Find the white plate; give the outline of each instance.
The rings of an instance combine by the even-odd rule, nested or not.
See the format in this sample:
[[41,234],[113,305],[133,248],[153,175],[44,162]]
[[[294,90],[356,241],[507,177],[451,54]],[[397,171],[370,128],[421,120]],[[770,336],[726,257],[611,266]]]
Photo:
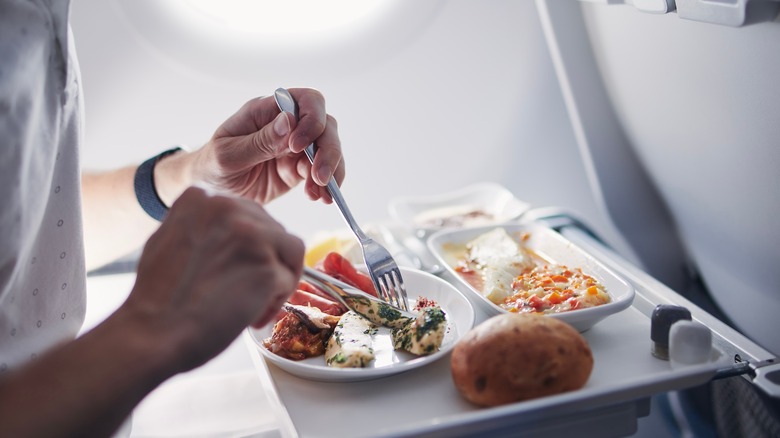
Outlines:
[[446,246],[464,244],[485,233],[498,227],[504,228],[509,234],[529,233],[531,237],[523,244],[540,255],[558,264],[564,264],[571,268],[581,268],[583,272],[594,277],[604,285],[612,300],[606,304],[594,307],[546,315],[569,323],[581,332],[589,329],[597,322],[610,315],[628,308],[632,303],[635,293],[633,286],[596,259],[554,231],[546,227],[535,225],[503,224],[456,230],[443,230],[432,235],[428,241],[428,248],[448,271],[454,277],[472,292],[472,297],[489,316],[508,312],[486,298],[459,275],[453,268],[456,263],[453,256],[446,250]]
[[415,230],[419,237],[424,237],[444,228],[420,223],[423,217],[450,212],[454,214],[461,213],[467,210],[480,210],[492,215],[494,219],[489,223],[500,223],[509,221],[518,217],[528,209],[530,205],[519,200],[508,190],[499,184],[488,182],[484,182],[469,186],[450,192],[432,196],[402,197],[391,200],[389,204],[389,213],[393,219]]
[[263,346],[262,340],[271,336],[272,324],[260,329],[248,329],[250,335],[265,359],[290,373],[303,378],[322,381],[342,382],[368,380],[404,372],[430,363],[440,358],[449,352],[458,340],[472,328],[475,318],[474,310],[468,299],[451,284],[433,275],[409,268],[400,267],[406,287],[410,305],[413,306],[419,296],[434,300],[440,305],[447,317],[447,328],[441,348],[438,352],[427,356],[417,356],[401,351],[395,351],[392,346],[390,329],[381,327],[375,338],[374,349],[376,359],[369,367],[352,369],[334,368],[327,366],[323,356],[297,361],[286,359],[271,352]]

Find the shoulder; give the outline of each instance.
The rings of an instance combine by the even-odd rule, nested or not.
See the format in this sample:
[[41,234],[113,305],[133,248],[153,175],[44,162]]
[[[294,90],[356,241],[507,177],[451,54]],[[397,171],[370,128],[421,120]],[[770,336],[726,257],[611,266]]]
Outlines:
[[36,1],[22,0],[0,0],[0,35],[2,35],[4,41],[7,39],[35,39],[36,36],[50,36],[54,27],[54,22],[51,10],[42,4]]
[[[47,133],[57,124],[55,104],[60,100],[55,88],[64,81],[59,54],[59,44],[56,37],[54,16],[51,8],[39,0],[0,0],[0,137],[8,147],[0,148],[1,170],[15,170],[25,162],[25,156],[21,151],[31,144],[45,142]],[[13,188],[0,187],[0,193],[4,194]]]
[[30,68],[39,68],[40,62],[47,62],[56,43],[54,36],[54,23],[50,11],[37,2],[33,1],[11,0],[0,0],[0,86],[5,86],[11,84],[19,86],[15,83],[30,74]]
[[41,98],[41,94],[49,80],[50,64],[57,62],[58,45],[54,30],[54,22],[50,10],[37,1],[21,0],[0,0],[0,132],[7,135],[7,129],[22,123],[22,119],[29,116],[28,111],[34,107],[30,102]]

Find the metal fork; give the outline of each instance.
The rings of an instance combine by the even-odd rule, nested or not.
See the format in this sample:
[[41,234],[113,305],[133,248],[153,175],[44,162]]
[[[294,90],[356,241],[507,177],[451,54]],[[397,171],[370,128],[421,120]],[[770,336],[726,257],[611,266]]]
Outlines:
[[[381,298],[392,305],[407,311],[409,310],[406,290],[401,273],[397,264],[387,249],[366,235],[358,225],[351,213],[334,178],[331,178],[327,185],[327,189],[345,220],[356,236],[361,246],[364,259],[371,279]],[[277,88],[274,94],[275,100],[280,110],[290,112],[298,121],[298,105],[287,90],[283,88]],[[313,143],[306,147],[304,152],[313,164],[316,148]]]
[[303,279],[319,287],[333,298],[349,309],[354,311],[375,324],[395,328],[401,328],[410,320],[414,320],[417,316],[410,312],[396,307],[391,304],[362,291],[352,286],[315,269],[304,266]]

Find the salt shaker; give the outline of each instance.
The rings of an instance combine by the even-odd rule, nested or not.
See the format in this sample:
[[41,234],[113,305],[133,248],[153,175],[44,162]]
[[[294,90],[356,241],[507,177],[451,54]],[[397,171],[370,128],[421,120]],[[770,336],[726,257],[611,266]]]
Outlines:
[[669,360],[672,368],[678,368],[693,365],[706,363],[711,359],[712,345],[712,334],[710,329],[702,323],[696,321],[680,320],[671,325],[669,336]]

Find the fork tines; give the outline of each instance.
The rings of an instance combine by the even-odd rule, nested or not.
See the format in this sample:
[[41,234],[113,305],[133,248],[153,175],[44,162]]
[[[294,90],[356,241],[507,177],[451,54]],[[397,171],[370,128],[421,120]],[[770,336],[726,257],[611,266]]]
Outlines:
[[395,269],[377,279],[379,284],[379,292],[381,296],[385,301],[398,308],[408,311],[409,309],[406,289],[398,269]]

